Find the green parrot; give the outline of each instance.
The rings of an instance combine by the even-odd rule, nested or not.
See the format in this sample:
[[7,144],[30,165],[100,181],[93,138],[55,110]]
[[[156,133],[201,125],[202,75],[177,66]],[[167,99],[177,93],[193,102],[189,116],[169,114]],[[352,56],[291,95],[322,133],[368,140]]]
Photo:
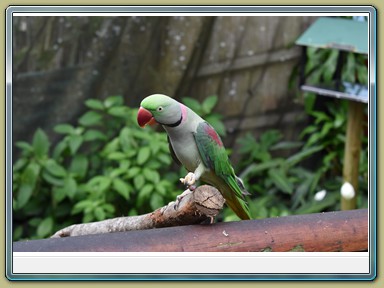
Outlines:
[[252,218],[246,202],[244,200],[244,195],[249,195],[245,188],[241,179],[236,176],[220,137],[211,125],[189,108],[168,96],[160,94],[155,94],[149,96],[142,100],[137,116],[137,121],[141,128],[146,125],[157,123],[163,126],[168,135],[168,139],[171,155],[178,164],[182,164],[189,172],[185,177],[179,180],[192,190],[196,182],[200,180],[217,188],[226,200],[226,204],[235,212],[237,216],[244,220]]

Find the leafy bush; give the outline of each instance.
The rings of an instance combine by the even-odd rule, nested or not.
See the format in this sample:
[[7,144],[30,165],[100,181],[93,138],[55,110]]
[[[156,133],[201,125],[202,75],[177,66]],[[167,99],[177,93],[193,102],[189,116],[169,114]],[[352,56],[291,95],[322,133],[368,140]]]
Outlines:
[[124,106],[122,96],[111,96],[104,101],[89,99],[85,103],[89,110],[79,118],[77,127],[67,124],[56,125],[54,131],[64,136],[53,148],[47,136],[40,128],[36,132],[31,143],[19,142],[15,145],[22,150],[22,154],[13,167],[14,240],[27,237],[31,239],[45,237],[59,229],[74,223],[83,222],[98,221],[117,216],[149,212],[162,206],[175,198],[177,189],[177,172],[167,172],[171,162],[165,133],[160,133],[150,128],[140,129],[136,122],[137,109],[132,109]]
[[[123,98],[119,96],[111,96],[104,100],[89,99],[84,103],[89,109],[79,118],[77,127],[69,124],[59,124],[54,127],[54,131],[64,136],[57,144],[53,145],[44,131],[38,128],[31,143],[17,141],[16,146],[22,150],[21,156],[13,165],[13,214],[14,240],[25,238],[32,239],[45,237],[62,228],[72,224],[103,220],[109,218],[125,215],[134,215],[146,213],[165,205],[174,199],[183,187],[179,182],[179,176],[185,176],[185,170],[176,173],[172,168],[166,133],[150,128],[141,129],[136,122],[137,109],[133,109],[123,105]],[[217,102],[217,96],[209,96],[202,104],[191,98],[183,98],[185,104],[195,110],[208,120],[222,135],[226,132],[220,114],[211,113]]]
[[[239,152],[241,157],[236,171],[242,171],[239,176],[243,178],[246,186],[252,194],[249,206],[253,217],[258,218],[273,217],[294,214],[303,214],[327,211],[340,210],[340,189],[343,183],[342,174],[346,126],[346,102],[334,103],[330,102],[325,111],[314,110],[314,100],[313,96],[307,95],[306,110],[313,118],[313,122],[301,132],[301,142],[287,142],[282,140],[283,136],[278,130],[270,130],[261,135],[258,141],[249,133],[238,140],[241,146]],[[367,135],[363,135],[363,146],[360,159],[360,166],[359,191],[357,204],[359,208],[367,206],[368,184],[368,164]],[[292,149],[299,150],[287,158],[276,156],[280,152],[285,150],[292,151]],[[238,218],[227,208],[225,214],[225,221],[230,221]],[[310,159],[310,165],[305,161]]]

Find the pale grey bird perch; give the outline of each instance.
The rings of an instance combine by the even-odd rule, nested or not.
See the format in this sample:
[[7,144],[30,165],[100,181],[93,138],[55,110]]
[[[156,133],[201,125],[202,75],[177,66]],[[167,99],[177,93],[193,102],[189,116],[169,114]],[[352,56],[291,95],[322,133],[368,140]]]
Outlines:
[[62,229],[56,232],[51,238],[56,238],[94,234],[99,234],[115,232],[122,232],[134,230],[140,230],[165,227],[188,225],[201,223],[216,216],[223,207],[225,201],[221,194],[216,188],[207,185],[203,185],[192,191],[187,190],[183,192],[182,197],[177,199],[176,202],[172,202],[165,206],[147,214],[135,216],[120,217],[96,222],[80,224],[75,224]]

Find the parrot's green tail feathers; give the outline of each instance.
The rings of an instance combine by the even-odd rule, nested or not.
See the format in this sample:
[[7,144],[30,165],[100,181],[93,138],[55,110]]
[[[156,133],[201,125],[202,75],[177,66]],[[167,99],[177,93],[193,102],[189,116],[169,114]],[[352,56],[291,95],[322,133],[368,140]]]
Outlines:
[[[241,189],[239,186],[238,182],[240,178],[237,178],[229,177],[226,182],[227,182],[226,188],[223,190],[228,190],[223,193],[223,194],[227,204],[236,214],[237,216],[243,220],[247,220],[252,219],[249,209],[246,202],[243,200],[244,196],[245,195],[249,194],[248,192],[244,193],[245,189]],[[240,186],[244,187],[244,185]]]
[[240,219],[244,220],[248,220],[252,219],[249,209],[245,201],[236,197],[231,198],[233,199],[226,199],[226,201],[227,205],[231,208]]

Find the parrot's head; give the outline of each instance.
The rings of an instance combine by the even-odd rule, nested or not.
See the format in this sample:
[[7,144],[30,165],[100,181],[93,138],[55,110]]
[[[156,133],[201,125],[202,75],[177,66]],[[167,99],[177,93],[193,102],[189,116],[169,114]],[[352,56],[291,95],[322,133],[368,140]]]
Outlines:
[[160,94],[153,94],[143,99],[138,110],[137,121],[140,127],[144,127],[148,124],[151,125],[157,123],[164,125],[170,125],[176,122],[180,119],[182,112],[180,107],[180,103],[168,96]]

